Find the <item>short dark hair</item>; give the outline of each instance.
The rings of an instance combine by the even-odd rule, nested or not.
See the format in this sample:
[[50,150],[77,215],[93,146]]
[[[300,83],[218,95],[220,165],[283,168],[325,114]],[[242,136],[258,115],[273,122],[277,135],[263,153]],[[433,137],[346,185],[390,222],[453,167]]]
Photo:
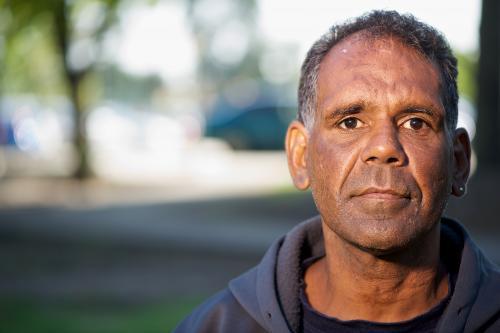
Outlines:
[[317,82],[320,64],[327,53],[338,43],[344,39],[358,32],[363,32],[368,38],[377,39],[387,37],[398,38],[404,45],[416,50],[438,66],[441,78],[440,84],[442,101],[446,112],[446,121],[449,129],[456,129],[458,114],[457,67],[457,62],[446,39],[442,34],[432,27],[419,21],[413,16],[409,14],[400,14],[394,11],[375,10],[345,23],[332,26],[329,31],[313,44],[308,52],[301,69],[298,93],[298,119],[308,127],[313,124],[317,102],[316,98]]

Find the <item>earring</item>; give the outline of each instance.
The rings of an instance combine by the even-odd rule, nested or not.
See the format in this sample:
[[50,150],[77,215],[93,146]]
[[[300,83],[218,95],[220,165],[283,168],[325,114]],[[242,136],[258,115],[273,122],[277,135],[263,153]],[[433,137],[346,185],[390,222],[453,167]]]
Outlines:
[[465,187],[463,186],[459,186],[459,190],[462,194],[465,190]]

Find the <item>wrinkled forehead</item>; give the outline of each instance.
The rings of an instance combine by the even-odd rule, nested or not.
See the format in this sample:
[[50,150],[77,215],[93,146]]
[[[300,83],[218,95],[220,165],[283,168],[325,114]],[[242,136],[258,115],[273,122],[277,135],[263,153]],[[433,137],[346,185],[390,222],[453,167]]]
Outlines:
[[[355,33],[343,39],[331,48],[321,63],[319,68],[325,67],[325,63],[336,61],[344,62],[342,64],[358,65],[371,60],[375,61],[381,58],[385,55],[386,59],[391,55],[396,57],[404,55],[415,62],[419,62],[431,68],[435,71],[439,72],[438,67],[433,61],[429,59],[421,52],[417,48],[409,46],[396,36],[375,34],[365,30]],[[392,64],[387,64],[388,68]]]
[[354,82],[361,82],[368,77],[383,83],[380,87],[404,83],[416,87],[425,87],[425,91],[431,91],[436,98],[441,99],[441,82],[440,73],[437,65],[415,49],[406,45],[397,37],[385,36],[372,37],[365,32],[358,32],[344,39],[334,46],[326,55],[320,65],[318,76],[317,95],[319,100],[326,94],[330,94],[334,91],[339,91],[350,88]]

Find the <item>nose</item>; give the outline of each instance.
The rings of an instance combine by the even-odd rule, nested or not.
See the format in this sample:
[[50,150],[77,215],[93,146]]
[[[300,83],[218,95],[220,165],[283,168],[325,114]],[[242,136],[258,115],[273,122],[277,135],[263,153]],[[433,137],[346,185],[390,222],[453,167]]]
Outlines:
[[361,157],[365,163],[374,164],[388,164],[394,166],[400,166],[405,163],[407,158],[398,136],[397,128],[392,124],[385,124],[373,129],[367,139],[366,144],[361,154]]

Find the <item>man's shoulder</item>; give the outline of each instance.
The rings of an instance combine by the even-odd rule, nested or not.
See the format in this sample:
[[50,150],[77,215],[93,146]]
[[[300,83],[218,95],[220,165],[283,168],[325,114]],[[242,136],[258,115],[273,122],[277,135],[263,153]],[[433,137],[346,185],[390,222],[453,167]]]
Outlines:
[[226,288],[211,297],[199,306],[187,317],[180,323],[174,331],[175,333],[192,332],[266,332],[245,310],[236,299],[228,288]]
[[231,281],[228,287],[210,298],[198,307],[176,328],[175,332],[265,332],[269,331],[278,332],[289,332],[289,326],[294,327],[298,325],[297,310],[300,302],[298,298],[300,266],[303,249],[308,248],[306,252],[315,255],[319,253],[324,254],[321,230],[321,221],[317,216],[296,226],[286,234],[273,242],[258,265]]
[[498,332],[500,328],[500,287],[500,272],[498,267],[488,259],[463,226],[457,222],[450,219],[443,219],[445,240],[444,247],[450,258],[458,255],[459,262],[455,263],[458,267],[458,274],[453,297],[448,307],[447,314],[441,325],[446,330],[469,332]]

